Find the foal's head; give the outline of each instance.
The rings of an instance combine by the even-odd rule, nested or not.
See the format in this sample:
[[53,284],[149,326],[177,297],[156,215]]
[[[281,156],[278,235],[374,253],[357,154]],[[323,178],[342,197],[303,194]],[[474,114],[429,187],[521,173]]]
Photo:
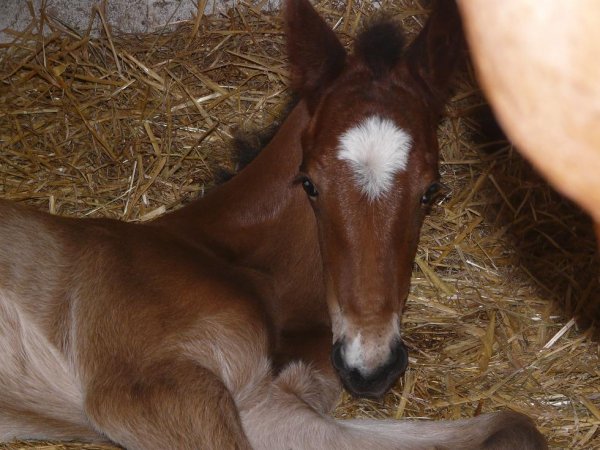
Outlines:
[[460,38],[452,35],[460,32],[456,13],[448,1],[441,2],[446,11],[436,10],[423,32],[406,49],[399,28],[391,22],[377,22],[358,37],[352,56],[347,54],[334,33],[318,15],[307,0],[289,0],[286,11],[288,48],[291,65],[293,86],[307,105],[311,118],[302,136],[303,158],[296,181],[298,189],[304,188],[317,220],[334,341],[332,361],[347,389],[356,395],[378,397],[385,393],[405,370],[408,362],[408,354],[401,337],[400,319],[409,289],[411,271],[423,219],[438,189],[438,148],[436,129],[451,68],[455,59]]

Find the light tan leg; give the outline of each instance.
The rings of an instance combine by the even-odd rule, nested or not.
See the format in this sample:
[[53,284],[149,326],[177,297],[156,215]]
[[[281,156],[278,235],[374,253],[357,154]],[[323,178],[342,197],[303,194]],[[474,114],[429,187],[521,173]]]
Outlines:
[[198,449],[251,449],[243,430],[233,398],[221,381],[210,371],[189,360],[171,360],[155,364],[136,374],[122,373],[96,377],[89,388],[85,405],[87,414],[96,426],[104,431],[110,439],[131,450]]

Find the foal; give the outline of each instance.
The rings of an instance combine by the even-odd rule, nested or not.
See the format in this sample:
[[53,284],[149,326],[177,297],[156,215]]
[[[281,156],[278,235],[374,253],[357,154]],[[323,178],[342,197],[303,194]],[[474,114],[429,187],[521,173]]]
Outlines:
[[497,413],[451,422],[334,420],[326,415],[338,397],[341,381],[353,395],[376,397],[383,395],[406,369],[408,357],[400,335],[400,316],[408,292],[411,269],[423,217],[438,188],[436,125],[460,37],[457,14],[451,2],[443,1],[421,34],[406,50],[399,29],[390,22],[378,22],[359,36],[351,57],[307,0],[287,0],[285,14],[293,84],[301,99],[270,143],[250,166],[206,197],[152,223],[138,225],[108,220],[76,220],[51,216],[8,202],[0,202],[0,440],[23,438],[109,440],[130,449],[312,449],[545,448],[545,442],[528,418],[514,413]]

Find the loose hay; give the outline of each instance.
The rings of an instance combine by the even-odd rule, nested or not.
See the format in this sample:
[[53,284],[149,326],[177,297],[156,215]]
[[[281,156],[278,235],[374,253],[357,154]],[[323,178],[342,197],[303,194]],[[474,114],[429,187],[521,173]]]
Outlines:
[[[459,75],[457,90],[440,133],[443,158],[441,170],[450,193],[433,212],[423,229],[403,332],[411,351],[411,366],[404,378],[381,403],[343,397],[335,413],[338,417],[459,418],[507,407],[531,415],[555,448],[600,448],[600,390],[599,347],[589,331],[580,331],[572,315],[591,323],[599,318],[598,267],[590,221],[538,179],[507,142],[486,132],[485,106],[469,69]],[[82,36],[37,11],[25,33],[14,33],[14,42],[0,47],[0,197],[26,202],[56,214],[83,217],[112,217],[135,221],[151,219],[209,190],[218,168],[231,166],[230,141],[233,128],[263,128],[273,121],[288,100],[282,29],[277,15],[264,13],[255,5],[243,3],[223,15],[199,17],[181,25],[177,31],[143,36],[106,35],[98,39]],[[331,0],[317,5],[348,43],[362,20],[374,13],[366,3],[343,5]],[[417,1],[406,0],[384,5],[412,32],[421,28],[427,14]],[[30,443],[0,444],[1,449],[107,449],[97,445]],[[45,27],[51,32],[44,37],[38,32]]]

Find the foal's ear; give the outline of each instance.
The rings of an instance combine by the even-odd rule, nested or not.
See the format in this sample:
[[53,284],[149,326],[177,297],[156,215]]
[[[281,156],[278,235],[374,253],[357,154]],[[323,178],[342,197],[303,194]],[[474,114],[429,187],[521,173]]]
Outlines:
[[346,53],[344,48],[333,31],[314,9],[308,0],[287,0],[285,8],[285,16],[287,48],[290,64],[292,88],[298,93],[300,97],[306,100],[311,114],[316,106],[318,99],[324,88],[328,86],[340,73],[344,67],[346,58]]
[[433,10],[424,28],[405,52],[408,68],[413,76],[431,96],[432,106],[440,110],[447,97],[450,79],[465,46],[461,22],[455,0],[438,0],[432,2]]

